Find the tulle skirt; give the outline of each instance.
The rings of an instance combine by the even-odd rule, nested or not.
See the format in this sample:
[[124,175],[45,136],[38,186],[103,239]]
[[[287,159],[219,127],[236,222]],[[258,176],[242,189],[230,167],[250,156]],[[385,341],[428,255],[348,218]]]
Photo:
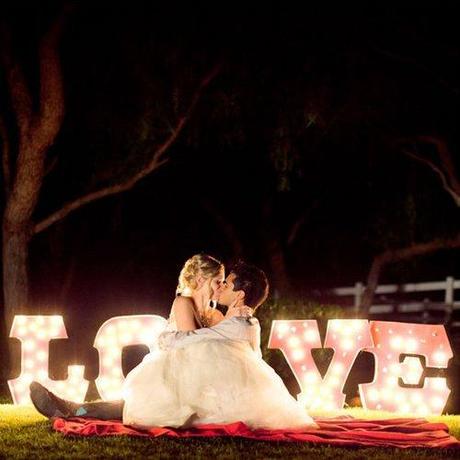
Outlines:
[[281,379],[271,367],[257,355],[247,343],[234,341],[206,340],[181,348],[154,352],[147,355],[141,363],[129,373],[124,383],[123,396],[125,401],[123,415],[123,423],[141,428],[147,428],[155,426],[186,427],[210,423],[223,424],[241,421],[253,428],[299,428],[316,426],[303,407],[290,395]]

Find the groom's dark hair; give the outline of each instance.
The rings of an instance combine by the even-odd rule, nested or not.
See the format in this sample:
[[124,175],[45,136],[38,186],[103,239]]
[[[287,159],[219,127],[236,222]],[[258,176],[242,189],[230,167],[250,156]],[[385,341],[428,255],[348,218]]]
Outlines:
[[254,266],[239,260],[231,269],[230,272],[235,274],[234,285],[233,291],[242,290],[245,294],[244,302],[248,306],[255,309],[261,305],[267,298],[269,290],[269,282],[264,272],[260,269]]

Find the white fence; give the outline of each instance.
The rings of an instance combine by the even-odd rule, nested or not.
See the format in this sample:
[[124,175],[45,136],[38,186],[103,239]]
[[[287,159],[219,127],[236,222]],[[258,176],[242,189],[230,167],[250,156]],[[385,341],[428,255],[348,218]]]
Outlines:
[[[453,310],[460,310],[460,301],[455,301],[455,290],[460,288],[460,280],[456,280],[452,277],[447,277],[445,281],[426,282],[397,285],[381,285],[377,287],[375,295],[403,293],[414,293],[440,291],[444,291],[444,302],[432,302],[428,301],[420,302],[412,302],[398,303],[397,310],[404,313],[415,312],[422,312],[426,313],[428,308],[431,310],[439,310],[451,314]],[[359,282],[352,287],[341,287],[332,290],[333,294],[339,296],[353,296],[355,309],[358,311],[365,288],[364,284]],[[390,313],[395,311],[395,303],[390,304],[384,304],[372,305],[369,313]],[[460,321],[453,321],[450,326],[460,326]]]

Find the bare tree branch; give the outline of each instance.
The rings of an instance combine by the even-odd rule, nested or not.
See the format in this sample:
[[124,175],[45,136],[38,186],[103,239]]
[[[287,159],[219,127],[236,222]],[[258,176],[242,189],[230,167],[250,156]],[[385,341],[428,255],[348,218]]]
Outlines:
[[89,193],[72,201],[65,204],[62,208],[36,224],[33,229],[34,234],[39,233],[55,223],[61,220],[73,211],[89,203],[108,196],[123,192],[130,189],[139,181],[167,162],[164,156],[167,151],[179,136],[190,117],[202,93],[205,88],[219,72],[221,66],[217,64],[201,82],[192,99],[187,111],[178,121],[175,127],[168,138],[157,148],[148,164],[142,169],[123,182],[103,188],[97,191]]
[[4,188],[5,196],[8,197],[10,192],[11,182],[11,176],[10,153],[10,146],[8,134],[7,129],[5,125],[3,117],[0,116],[0,133],[2,153],[2,168],[3,172]]
[[374,258],[367,280],[367,285],[361,303],[361,307],[364,311],[368,311],[371,306],[377,288],[380,275],[384,267],[390,263],[411,259],[413,257],[425,255],[444,249],[460,248],[460,233],[452,238],[437,238],[429,242],[414,244],[404,248],[385,251]]
[[460,208],[460,183],[457,176],[451,155],[445,142],[437,138],[430,136],[419,136],[413,140],[417,142],[434,145],[441,162],[441,167],[437,165],[429,159],[421,156],[406,148],[402,150],[405,154],[418,161],[429,166],[438,176],[440,179],[444,189],[453,199],[456,205]]

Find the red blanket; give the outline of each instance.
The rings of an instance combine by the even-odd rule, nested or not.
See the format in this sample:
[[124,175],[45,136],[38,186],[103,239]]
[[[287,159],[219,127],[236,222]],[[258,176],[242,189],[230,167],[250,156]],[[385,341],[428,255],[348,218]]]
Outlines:
[[119,421],[105,421],[94,419],[73,418],[65,420],[60,418],[54,419],[53,424],[54,429],[66,435],[74,435],[87,436],[93,435],[102,436],[127,435],[149,437],[167,436],[172,437],[201,437],[234,436],[266,441],[298,441],[339,446],[361,446],[365,447],[378,446],[406,448],[410,447],[427,448],[460,448],[460,441],[448,434],[448,427],[442,423],[431,423],[424,419],[405,418],[381,420],[369,420],[355,419],[349,416],[343,416],[335,418],[315,418],[320,428],[308,430],[267,430],[263,429],[251,430],[244,424],[239,422],[226,425],[202,425],[198,428],[187,429],[153,428],[149,430],[140,430],[124,425]]

